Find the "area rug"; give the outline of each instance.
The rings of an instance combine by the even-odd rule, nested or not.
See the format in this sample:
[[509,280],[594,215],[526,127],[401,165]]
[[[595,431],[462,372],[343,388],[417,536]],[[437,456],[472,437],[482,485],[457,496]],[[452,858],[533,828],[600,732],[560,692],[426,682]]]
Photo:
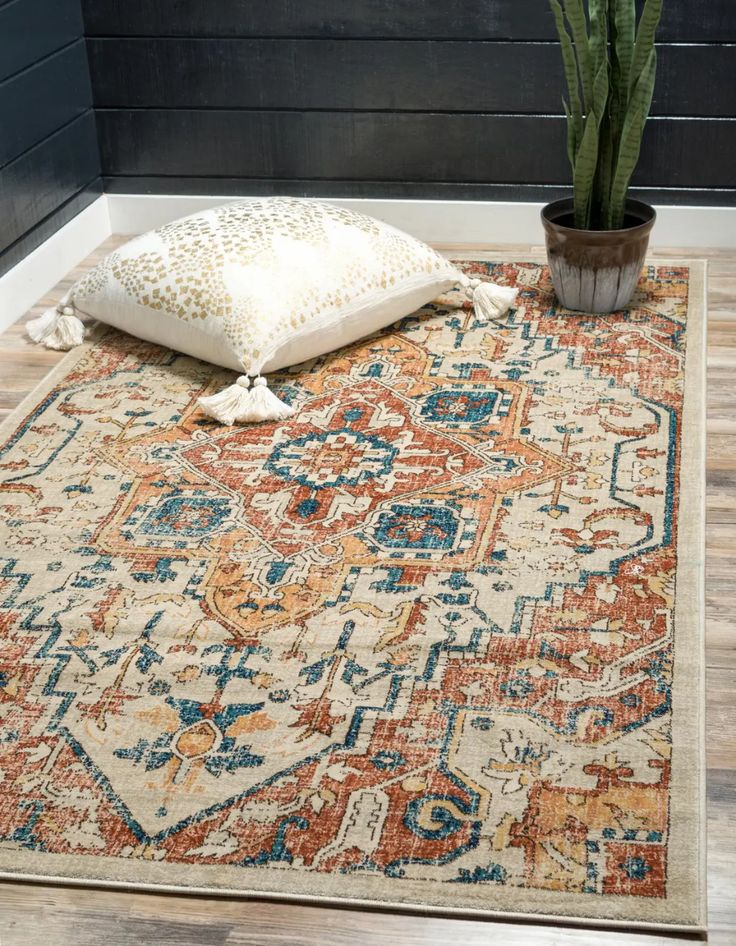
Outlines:
[[274,377],[275,390],[300,409],[288,420],[236,429],[218,426],[196,408],[197,396],[221,388],[230,374],[108,329],[70,355],[0,430],[0,867],[3,876],[511,917],[693,929],[704,926],[702,815],[702,629],[704,374],[704,265],[658,262],[647,267],[632,308],[607,316],[578,316],[557,307],[544,264],[463,261],[466,272],[521,287],[518,308],[500,322],[482,325],[470,310],[435,304],[366,341]]

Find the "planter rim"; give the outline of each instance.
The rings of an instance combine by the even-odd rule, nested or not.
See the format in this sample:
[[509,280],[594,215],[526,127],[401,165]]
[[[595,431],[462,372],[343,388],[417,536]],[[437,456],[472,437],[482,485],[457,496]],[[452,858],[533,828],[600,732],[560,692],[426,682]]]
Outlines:
[[614,242],[617,238],[628,239],[639,235],[643,236],[651,231],[657,218],[656,210],[650,205],[637,199],[629,198],[626,202],[626,209],[633,215],[643,218],[641,222],[633,226],[610,230],[590,230],[567,226],[558,222],[555,217],[570,213],[574,208],[574,199],[569,197],[556,200],[549,203],[542,209],[541,214],[544,226],[569,234],[574,234],[588,239],[592,242]]

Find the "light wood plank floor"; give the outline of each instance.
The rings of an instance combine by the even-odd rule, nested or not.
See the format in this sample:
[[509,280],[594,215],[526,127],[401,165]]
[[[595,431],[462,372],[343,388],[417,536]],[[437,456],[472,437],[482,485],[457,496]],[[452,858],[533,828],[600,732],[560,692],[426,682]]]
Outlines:
[[[541,925],[467,921],[435,917],[197,897],[163,896],[36,884],[0,883],[0,946],[35,946],[44,942],[58,946],[131,946],[138,943],[170,946],[344,946],[443,946],[454,941],[469,946],[492,944],[535,946],[661,946],[683,942],[683,937]],[[707,633],[709,892],[709,942],[721,946],[736,944],[736,695],[736,632],[734,621],[736,593],[736,251],[659,250],[652,256],[709,258]],[[0,336],[0,419],[7,414],[59,360],[59,354],[34,346],[25,337],[21,321]],[[35,315],[56,302],[73,281],[121,240],[113,237],[72,273],[28,315]],[[473,251],[523,256],[533,249],[529,246],[477,247],[452,247],[456,255],[471,256]]]

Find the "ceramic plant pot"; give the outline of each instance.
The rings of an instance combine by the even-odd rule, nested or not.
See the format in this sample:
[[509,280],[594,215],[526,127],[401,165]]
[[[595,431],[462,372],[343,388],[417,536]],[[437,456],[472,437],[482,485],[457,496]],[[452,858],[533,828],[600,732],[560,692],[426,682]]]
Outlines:
[[649,236],[656,219],[656,212],[647,204],[632,199],[626,202],[625,228],[609,231],[582,230],[574,228],[573,199],[567,198],[550,203],[542,210],[542,220],[546,235],[547,253],[553,284],[560,302],[568,309],[593,313],[607,313],[626,307],[631,300],[641,272],[649,242]]

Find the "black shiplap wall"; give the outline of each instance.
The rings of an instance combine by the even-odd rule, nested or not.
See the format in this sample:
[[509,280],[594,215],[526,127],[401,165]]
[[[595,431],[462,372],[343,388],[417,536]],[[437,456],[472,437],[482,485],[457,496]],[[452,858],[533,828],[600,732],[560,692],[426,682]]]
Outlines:
[[[339,195],[542,199],[564,192],[569,182],[561,110],[562,74],[547,0],[238,0],[82,0],[106,189],[121,192],[293,193]],[[734,204],[736,194],[736,3],[732,0],[667,0],[661,32],[659,83],[636,184],[651,200]]]
[[14,265],[101,193],[101,172],[80,0],[8,0],[0,3],[0,275]]
[[[278,0],[0,0],[0,274],[16,263],[101,192],[101,171],[111,192],[289,193],[330,195],[544,199],[566,191],[569,180],[559,103],[562,85],[558,51],[546,0]],[[636,185],[645,196],[664,202],[736,204],[736,4],[731,0],[668,0],[661,32],[659,83]]]

